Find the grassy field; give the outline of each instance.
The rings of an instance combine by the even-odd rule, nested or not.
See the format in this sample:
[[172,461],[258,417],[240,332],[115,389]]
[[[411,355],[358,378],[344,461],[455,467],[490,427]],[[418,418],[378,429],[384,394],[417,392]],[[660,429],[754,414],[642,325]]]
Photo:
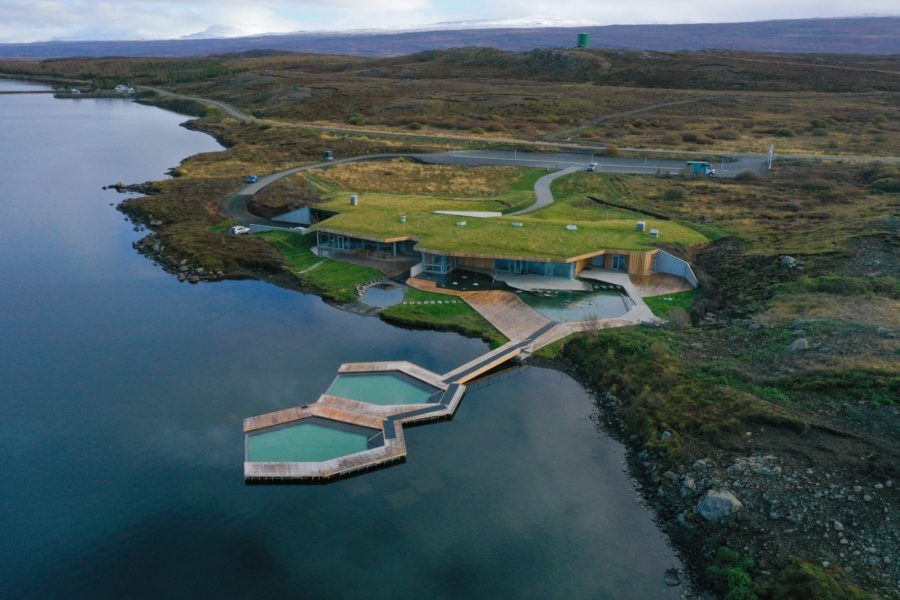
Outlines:
[[[389,307],[381,313],[381,318],[387,321],[411,327],[438,328],[456,331],[467,335],[480,337],[496,348],[509,341],[495,329],[480,315],[461,299],[449,295],[422,291],[412,288],[407,288],[404,298],[405,304],[400,304]],[[440,304],[422,304],[426,302],[440,302]]]
[[685,311],[689,311],[692,307],[698,295],[699,291],[695,289],[682,292],[649,297],[644,297],[643,300],[656,316],[662,317],[666,317],[674,310],[679,309]]
[[[900,79],[897,57],[832,56],[825,62],[804,55],[759,55],[731,52],[671,53],[559,49],[517,53],[475,48],[433,51],[411,56],[376,59],[296,55],[210,57],[199,61],[179,59],[96,59],[32,62],[0,62],[3,72],[92,79],[97,87],[110,87],[117,81],[166,87],[192,95],[206,96],[232,102],[256,117],[428,134],[452,132],[482,139],[568,137],[600,144],[692,150],[752,150],[762,152],[773,142],[783,152],[898,154],[900,143],[895,115]],[[200,115],[201,108],[185,107]]]
[[228,220],[218,223],[207,228],[210,233],[222,234],[228,231],[236,223],[232,220]]
[[427,165],[408,160],[400,159],[388,161],[365,162],[340,165],[327,169],[311,171],[310,175],[330,183],[337,188],[359,192],[381,192],[401,194],[419,194],[433,196],[466,197],[471,198],[497,196],[506,193],[527,175],[528,171],[513,167],[465,167],[450,165]]
[[738,152],[764,152],[771,142],[780,153],[859,154],[899,155],[900,148],[897,135],[900,126],[892,115],[896,109],[896,100],[890,95],[880,93],[846,95],[801,93],[797,94],[718,94],[705,97],[694,103],[660,108],[648,113],[610,119],[574,132],[576,140],[612,142],[621,147],[659,147],[700,151],[711,149]]
[[306,286],[313,288],[324,297],[335,302],[344,303],[357,300],[356,286],[382,277],[383,273],[373,268],[346,263],[318,257],[310,251],[315,242],[315,237],[311,235],[304,236],[288,232],[264,232],[254,236],[265,240],[274,246],[281,254],[287,264],[290,271]]
[[834,163],[818,165],[783,163],[767,176],[750,180],[686,180],[678,178],[633,177],[587,173],[577,173],[555,181],[554,193],[567,200],[533,215],[553,215],[628,214],[587,200],[588,195],[614,202],[639,214],[644,211],[668,216],[716,239],[725,235],[737,236],[758,253],[810,254],[834,252],[856,236],[889,231],[891,226],[886,217],[900,207],[896,193],[884,193],[875,187],[881,182],[888,186],[900,181],[896,166],[851,166]]

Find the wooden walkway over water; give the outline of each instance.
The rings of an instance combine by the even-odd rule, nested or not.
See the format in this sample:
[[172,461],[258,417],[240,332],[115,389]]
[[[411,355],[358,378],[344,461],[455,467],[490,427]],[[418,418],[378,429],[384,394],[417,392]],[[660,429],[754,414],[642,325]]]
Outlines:
[[314,403],[277,411],[245,419],[243,431],[248,434],[314,417],[363,427],[378,432],[372,439],[380,438],[383,445],[360,452],[324,461],[308,462],[260,462],[244,461],[244,477],[251,482],[278,481],[296,481],[321,482],[348,476],[405,460],[407,452],[402,426],[452,418],[460,404],[465,392],[465,385],[455,381],[447,382],[444,377],[407,361],[385,361],[368,363],[344,363],[339,369],[339,373],[363,373],[398,372],[417,379],[435,388],[436,392],[425,404],[378,405],[357,400],[324,394]]
[[[653,315],[641,300],[622,317],[589,322],[557,323],[540,314],[526,304],[514,293],[496,290],[462,291],[439,288],[430,280],[411,278],[407,284],[420,290],[457,296],[464,300],[511,341],[441,375],[437,374],[407,361],[390,361],[342,364],[338,373],[399,372],[428,384],[436,390],[428,402],[421,404],[376,404],[325,394],[312,404],[291,408],[246,419],[244,423],[245,434],[311,417],[318,417],[369,428],[380,432],[381,446],[327,461],[311,462],[244,462],[245,479],[249,481],[299,481],[322,482],[403,461],[407,454],[403,426],[452,418],[461,403],[467,384],[507,364],[574,333],[588,330],[634,325]],[[644,285],[672,286],[673,282],[655,280]],[[604,280],[615,275],[597,273],[596,278]],[[629,279],[629,293],[639,296]]]

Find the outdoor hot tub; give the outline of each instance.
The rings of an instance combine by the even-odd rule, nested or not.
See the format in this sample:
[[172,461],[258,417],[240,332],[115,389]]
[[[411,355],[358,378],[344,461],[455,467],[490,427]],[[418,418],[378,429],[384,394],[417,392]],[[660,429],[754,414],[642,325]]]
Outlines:
[[435,387],[399,371],[378,371],[375,372],[340,373],[335,379],[327,391],[328,395],[379,405],[403,405],[422,404],[433,402],[432,397],[441,390]]

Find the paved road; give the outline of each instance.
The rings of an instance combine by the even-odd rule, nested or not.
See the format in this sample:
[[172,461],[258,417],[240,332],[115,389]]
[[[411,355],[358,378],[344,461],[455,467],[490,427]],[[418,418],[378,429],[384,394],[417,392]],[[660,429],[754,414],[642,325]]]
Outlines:
[[[638,174],[654,174],[659,171],[673,174],[680,173],[686,163],[682,160],[594,156],[591,152],[518,152],[473,150],[471,151],[452,151],[443,153],[412,155],[424,162],[473,166],[500,165],[557,169],[565,169],[571,167],[586,168],[592,162],[597,162],[597,171],[607,173]],[[728,162],[714,164],[718,175],[725,177],[732,177],[745,170],[763,171],[765,167],[764,157],[754,156],[739,156]]]
[[140,88],[152,91],[162,96],[178,98],[189,100],[213,106],[220,109],[229,116],[240,122],[247,122],[255,119],[231,105],[221,101],[206,98],[191,96],[187,96],[170,92],[160,88],[145,86],[139,86]]
[[[180,95],[160,88],[141,86],[139,88],[150,90],[165,96],[183,98],[215,106],[240,122],[256,121],[281,126],[342,133],[350,135],[362,135],[382,137],[415,139],[425,141],[459,141],[514,145],[526,148],[535,148],[546,147],[548,142],[508,138],[485,138],[469,135],[427,134],[346,127],[342,126],[287,122],[270,119],[258,119],[241,111],[228,103],[207,98]],[[695,151],[649,148],[624,147],[620,150],[636,153],[687,156],[706,158],[713,156],[742,160],[763,160],[768,156],[764,153],[742,153],[712,150],[708,151]],[[840,155],[827,155],[777,154],[776,159],[805,160],[836,160],[852,162],[878,162],[900,163],[900,157],[888,156]],[[602,145],[597,145],[554,142],[554,146],[573,152],[601,152],[606,148]],[[659,107],[658,105],[635,110],[642,111]],[[679,104],[687,101],[680,101],[670,104]]]
[[[250,213],[247,207],[253,196],[264,188],[281,179],[301,172],[354,162],[408,158],[425,163],[467,166],[508,166],[546,168],[556,171],[536,181],[535,189],[537,200],[535,204],[514,214],[530,212],[551,204],[553,200],[550,185],[554,179],[585,168],[593,161],[597,162],[596,170],[600,172],[628,174],[680,173],[685,161],[674,160],[602,157],[595,157],[586,153],[539,153],[473,150],[435,153],[389,153],[364,155],[336,159],[293,168],[263,176],[256,183],[245,185],[222,204],[220,210],[227,217],[238,223],[284,227],[283,223],[273,222]],[[760,171],[765,168],[765,161],[758,157],[744,157],[734,161],[716,165],[721,177],[732,177],[747,169]]]

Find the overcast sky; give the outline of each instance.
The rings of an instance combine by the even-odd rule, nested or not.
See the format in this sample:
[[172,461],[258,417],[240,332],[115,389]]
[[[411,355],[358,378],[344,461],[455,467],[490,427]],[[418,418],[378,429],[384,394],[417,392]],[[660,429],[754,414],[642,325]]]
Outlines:
[[564,25],[654,23],[719,22],[773,19],[900,14],[898,0],[747,0],[694,3],[671,0],[490,0],[459,0],[202,0],[0,0],[0,42],[22,42],[58,39],[172,39],[211,29],[229,35],[306,30],[391,29],[406,28],[451,21],[512,21],[510,25],[533,21]]

